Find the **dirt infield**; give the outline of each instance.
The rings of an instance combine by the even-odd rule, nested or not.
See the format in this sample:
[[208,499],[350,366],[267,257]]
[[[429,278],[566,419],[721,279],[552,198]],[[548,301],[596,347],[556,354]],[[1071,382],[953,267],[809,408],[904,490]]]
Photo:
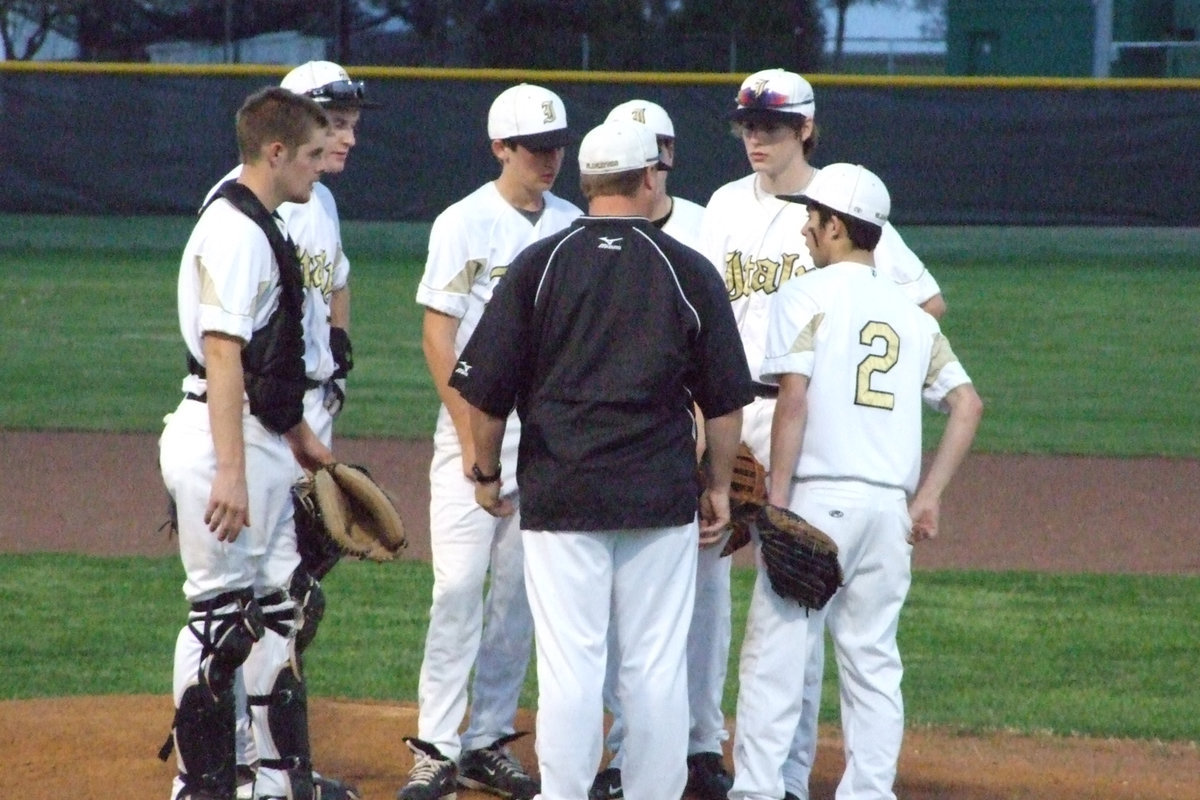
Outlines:
[[[944,503],[943,537],[916,550],[916,569],[959,568],[1041,570],[1064,572],[1200,574],[1200,553],[1195,546],[1195,526],[1200,514],[1200,461],[1160,459],[1028,458],[973,455]],[[7,465],[21,465],[0,488],[0,508],[6,511],[0,535],[0,552],[76,552],[99,555],[168,555],[176,548],[158,528],[165,518],[164,496],[156,466],[156,441],[148,435],[64,433],[51,435],[0,431],[0,454]],[[1200,747],[1195,743],[1159,743],[1016,735],[962,736],[950,731],[915,729],[907,733],[897,789],[900,797],[915,800],[1065,800],[1200,800]],[[108,696],[0,702],[0,792],[29,800],[102,797],[167,797],[171,769],[154,758],[172,710],[169,696]],[[412,763],[399,738],[415,732],[415,710],[408,704],[352,702],[317,697],[311,707],[317,767],[355,782],[371,800],[393,797]],[[427,558],[429,443],[386,440],[344,440],[337,446],[341,459],[366,464],[401,500],[401,511],[410,530],[409,558]],[[831,799],[842,764],[840,731],[824,728],[812,787],[815,800]],[[534,763],[531,740],[519,742],[518,753],[528,765]],[[461,800],[487,797],[477,792],[459,792]],[[533,720],[523,711],[522,726],[532,731]]]

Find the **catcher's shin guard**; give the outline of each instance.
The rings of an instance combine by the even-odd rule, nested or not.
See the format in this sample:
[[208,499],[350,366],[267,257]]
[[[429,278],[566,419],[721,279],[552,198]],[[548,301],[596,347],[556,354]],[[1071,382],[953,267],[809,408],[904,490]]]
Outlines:
[[266,731],[278,756],[274,758],[261,757],[264,749],[260,749],[260,769],[271,769],[283,772],[290,787],[289,800],[314,800],[314,786],[307,716],[307,697],[303,682],[291,665],[284,665],[276,677],[271,695],[248,695],[249,705],[266,706],[267,718]]
[[174,718],[171,735],[158,754],[165,761],[174,747],[178,752],[177,761],[182,788],[179,798],[232,798],[235,790],[235,719],[233,683],[235,671],[246,659],[253,644],[263,633],[262,614],[249,589],[223,594],[211,600],[192,604],[187,630],[202,644],[195,682],[184,690]]
[[319,623],[323,618],[326,607],[326,599],[320,583],[307,572],[303,567],[299,567],[293,574],[289,589],[289,593],[300,610],[300,626],[296,633],[295,648],[297,654],[302,653],[311,643],[315,637]]

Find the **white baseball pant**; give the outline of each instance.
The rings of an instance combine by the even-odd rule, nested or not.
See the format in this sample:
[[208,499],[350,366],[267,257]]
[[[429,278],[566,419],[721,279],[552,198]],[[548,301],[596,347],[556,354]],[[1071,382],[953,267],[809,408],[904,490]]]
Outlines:
[[686,781],[686,743],[689,724],[686,682],[686,628],[676,623],[688,617],[693,609],[698,529],[695,521],[685,526],[657,529],[591,532],[525,532],[526,580],[535,623],[539,690],[536,743],[541,779],[541,800],[575,800],[586,797],[602,752],[603,688],[609,651],[608,630],[615,626],[620,663],[616,692],[627,722],[623,745],[622,784],[626,800],[659,800],[682,795]]
[[[436,446],[431,468],[430,530],[434,588],[418,690],[418,738],[434,744],[444,756],[457,760],[462,750],[486,747],[499,738],[514,732],[514,720],[532,649],[533,625],[525,590],[519,512],[508,518],[494,518],[475,503],[474,484],[463,475],[460,450]],[[460,738],[459,729],[467,712],[470,680],[470,719],[467,731]]]
[[[722,753],[723,742],[728,739],[722,703],[732,633],[730,584],[732,559],[720,557],[721,545],[698,549],[695,598],[687,642],[687,671],[690,720],[687,755],[709,752]],[[612,723],[606,741],[606,746],[613,756],[608,766],[621,768],[621,747],[625,732],[624,716],[616,699],[617,659],[609,658],[604,688],[604,701],[612,716]],[[616,631],[614,626],[609,632],[610,654],[615,653]]]

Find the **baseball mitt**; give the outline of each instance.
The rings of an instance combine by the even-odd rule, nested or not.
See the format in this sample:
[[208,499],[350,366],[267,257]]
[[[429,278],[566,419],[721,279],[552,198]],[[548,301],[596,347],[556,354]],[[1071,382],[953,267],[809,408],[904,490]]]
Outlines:
[[842,584],[843,574],[838,559],[838,546],[830,537],[788,509],[765,504],[760,510],[756,519],[760,542],[760,554],[773,590],[783,598],[796,600],[800,605],[810,609],[822,609]]
[[365,468],[343,463],[334,463],[322,467],[296,486],[298,548],[305,568],[318,580],[332,568],[342,556],[378,561],[392,560],[397,552],[407,545],[403,523],[390,496],[374,480]]
[[721,557],[730,555],[748,543],[751,538],[751,525],[759,511],[767,502],[766,469],[755,457],[750,448],[744,443],[740,443],[735,460],[730,489],[730,509],[731,513],[730,534],[722,550]]

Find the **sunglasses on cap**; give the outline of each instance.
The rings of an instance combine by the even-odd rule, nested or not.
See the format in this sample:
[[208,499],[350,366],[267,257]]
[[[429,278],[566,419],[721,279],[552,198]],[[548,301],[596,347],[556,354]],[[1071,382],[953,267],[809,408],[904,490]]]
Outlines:
[[363,81],[342,80],[329,83],[311,90],[308,94],[311,98],[317,101],[336,102],[361,101],[366,97]]
[[793,103],[786,95],[769,89],[761,89],[757,90],[753,87],[747,87],[740,90],[737,97],[737,102],[740,108],[750,108],[775,109]]

